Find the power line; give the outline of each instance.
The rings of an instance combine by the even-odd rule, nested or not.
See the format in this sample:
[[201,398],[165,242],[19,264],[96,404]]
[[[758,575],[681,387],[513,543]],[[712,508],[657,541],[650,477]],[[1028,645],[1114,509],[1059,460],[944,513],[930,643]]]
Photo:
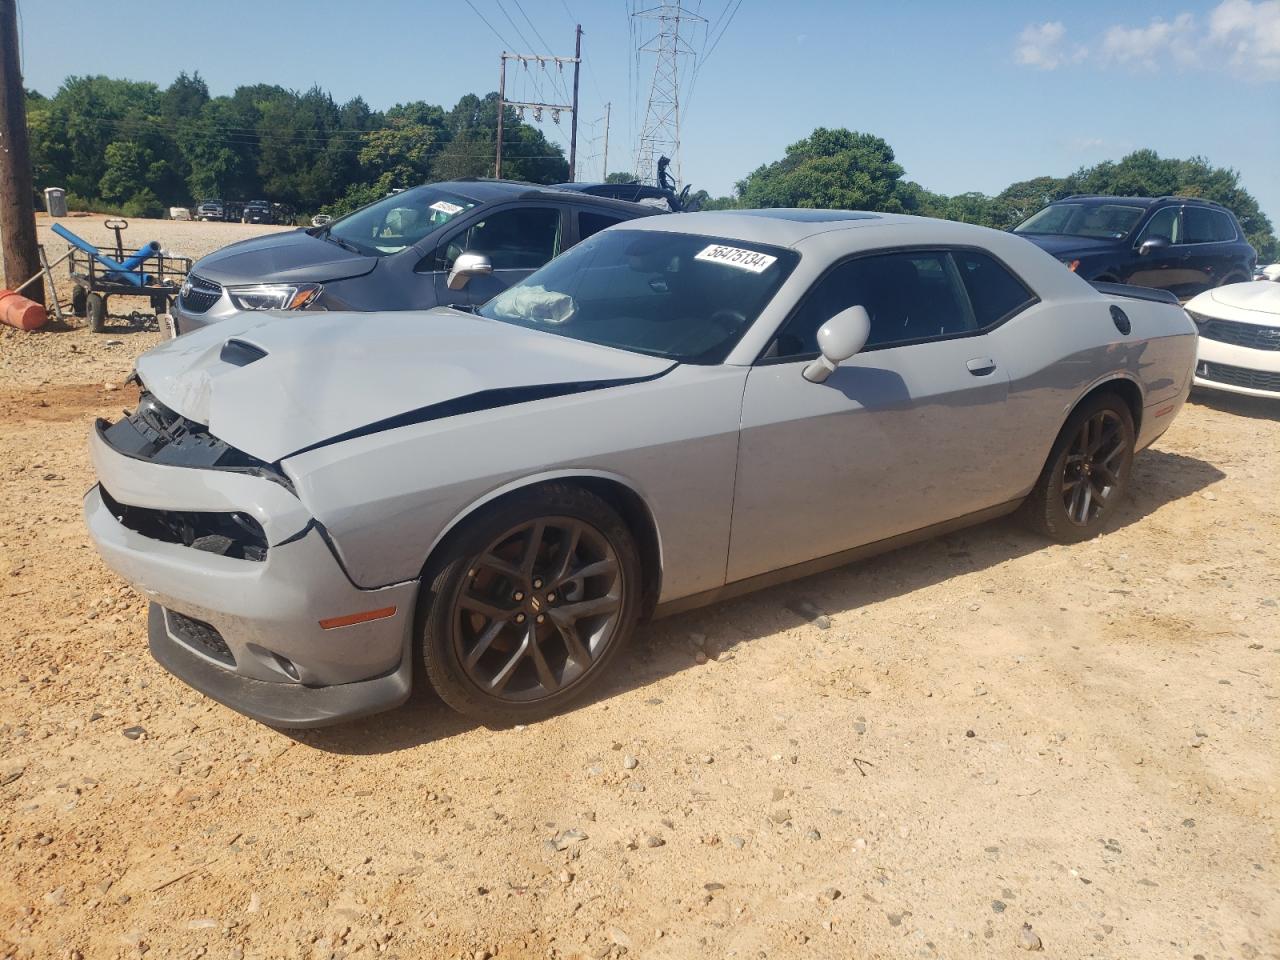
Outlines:
[[[731,24],[742,4],[742,0],[738,0],[724,25],[709,49],[701,56],[695,65],[688,95],[688,103],[686,107],[686,116],[691,108],[694,85],[701,70],[715,50]],[[725,7],[726,12],[733,0],[728,0]],[[704,35],[704,50],[706,45],[706,39]],[[724,10],[720,16],[723,20]],[[709,36],[711,31],[708,31],[706,36]]]
[[495,36],[509,49],[514,49],[514,45],[509,42],[489,21],[475,6],[472,0],[464,0],[472,10],[484,23]]

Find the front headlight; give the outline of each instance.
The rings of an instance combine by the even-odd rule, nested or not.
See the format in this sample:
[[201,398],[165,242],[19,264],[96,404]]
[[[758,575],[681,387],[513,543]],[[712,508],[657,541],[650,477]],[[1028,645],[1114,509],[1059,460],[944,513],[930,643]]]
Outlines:
[[273,309],[290,310],[302,309],[314,301],[323,288],[318,284],[256,284],[252,285],[227,287],[227,291],[234,305],[240,310],[269,310]]

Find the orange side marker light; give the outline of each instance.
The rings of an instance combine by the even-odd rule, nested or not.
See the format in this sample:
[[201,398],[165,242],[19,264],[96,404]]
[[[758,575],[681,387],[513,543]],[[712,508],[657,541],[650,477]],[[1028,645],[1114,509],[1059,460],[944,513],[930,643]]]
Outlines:
[[393,617],[397,611],[396,605],[369,611],[324,619],[318,621],[321,628],[326,630],[344,627],[360,623]]

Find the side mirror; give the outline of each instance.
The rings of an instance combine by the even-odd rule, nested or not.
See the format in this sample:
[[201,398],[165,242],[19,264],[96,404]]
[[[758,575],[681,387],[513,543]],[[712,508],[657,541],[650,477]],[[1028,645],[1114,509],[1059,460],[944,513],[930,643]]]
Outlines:
[[802,374],[806,380],[815,383],[822,383],[835,371],[840,363],[858,353],[865,345],[870,333],[870,318],[865,308],[856,304],[836,314],[818,330],[817,339],[822,356],[805,367]]
[[1138,250],[1139,255],[1145,256],[1153,252],[1162,250],[1170,246],[1170,239],[1160,236],[1155,236],[1143,241]]
[[457,257],[448,275],[447,282],[448,289],[457,291],[464,289],[473,277],[493,274],[493,268],[489,258],[481,254],[464,252]]

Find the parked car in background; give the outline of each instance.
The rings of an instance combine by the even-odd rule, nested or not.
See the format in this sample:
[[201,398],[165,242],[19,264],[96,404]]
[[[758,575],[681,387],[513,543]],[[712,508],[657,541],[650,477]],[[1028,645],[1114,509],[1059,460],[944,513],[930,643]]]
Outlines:
[[1214,287],[1251,278],[1257,254],[1246,239],[1232,211],[1209,200],[1168,196],[1153,198],[1074,196],[1050,204],[1014,228],[1014,232],[1040,246],[1087,280],[1131,284],[1168,290],[1183,300]]
[[245,204],[241,217],[241,223],[257,223],[270,224],[274,222],[272,204],[264,200],[252,200]]
[[683,212],[688,193],[688,188],[678,194],[671,190],[651,185],[636,183],[621,184],[617,183],[575,183],[556,184],[560,188],[577,191],[591,195],[651,205],[659,208],[664,212]]
[[1198,328],[1199,338],[1195,385],[1209,389],[1280,399],[1280,283],[1247,282],[1224,286],[1201,294],[1186,304],[1186,310]]
[[195,219],[199,221],[220,221],[225,219],[225,203],[219,199],[211,199],[203,201],[197,205]]
[[[88,531],[107,563],[150,597],[149,646],[160,664],[205,694],[272,725],[312,727],[390,708],[408,698],[416,666],[450,706],[488,723],[520,722],[562,708],[604,677],[639,620],[726,598],[1019,510],[1030,527],[1059,542],[1081,542],[1105,530],[1128,486],[1135,454],[1163,434],[1184,402],[1195,366],[1195,328],[1171,295],[1141,290],[1137,298],[1098,291],[1020,237],[971,225],[888,214],[787,209],[640,218],[592,236],[478,310],[236,317],[145,353],[135,366],[142,392],[136,411],[112,424],[98,420],[90,439],[98,483],[84,499]],[[521,197],[498,184],[421,187],[408,212],[446,208],[465,233],[440,237],[464,256],[466,233],[483,227],[455,208],[486,190]],[[396,209],[379,205],[355,225],[362,246],[392,243],[377,228]],[[526,199],[532,210],[565,194],[538,190]],[[573,202],[555,209],[572,230]]]
[[472,309],[531,273],[562,251],[611,225],[658,213],[656,208],[525,183],[491,180],[467,180],[426,185],[396,193],[322,226],[254,238],[230,245],[195,263],[171,313],[178,335],[217,322],[245,310],[405,310],[447,305]]
[[1280,263],[1264,264],[1259,264],[1255,269],[1253,280],[1265,281],[1280,282]]

